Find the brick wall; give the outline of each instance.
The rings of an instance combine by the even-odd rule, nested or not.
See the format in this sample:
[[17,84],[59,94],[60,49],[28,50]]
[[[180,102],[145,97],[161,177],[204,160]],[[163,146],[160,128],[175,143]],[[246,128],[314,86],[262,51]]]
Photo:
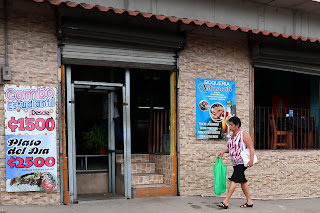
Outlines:
[[[208,36],[204,36],[189,34],[187,36],[187,46],[181,53],[179,58],[180,62],[179,118],[181,159],[180,162],[180,191],[181,195],[205,195],[214,196],[213,179],[213,166],[216,157],[219,151],[225,149],[225,141],[217,140],[196,140],[195,78],[202,78],[232,80],[236,82],[237,115],[241,118],[244,131],[248,131],[249,125],[249,65],[248,42],[242,39]],[[245,172],[249,183],[251,194],[253,198],[283,198],[316,197],[320,197],[320,187],[319,183],[320,175],[320,167],[318,166],[320,157],[320,151],[304,151],[300,150],[290,151],[257,151],[259,163]],[[231,176],[233,169],[231,164],[230,157],[226,154],[223,159],[224,164],[228,165],[227,177]],[[244,197],[239,185],[232,197]],[[220,196],[225,196],[225,193]]]
[[[13,10],[9,11],[8,33],[8,59],[12,72],[12,80],[8,83],[13,84],[40,86],[58,86],[57,73],[57,40],[55,36],[56,29],[54,17],[43,17],[37,14],[32,15],[28,15],[21,12],[13,12]],[[60,198],[59,184],[57,190],[51,193],[41,192],[17,193],[7,193],[5,186],[5,153],[4,126],[3,86],[0,86],[0,112],[0,136],[1,134],[0,156],[1,178],[0,183],[2,204],[6,205],[11,204],[59,204]],[[1,60],[2,65],[4,60],[3,22],[1,18],[0,36]],[[59,178],[59,161],[57,161],[58,169],[58,180]],[[58,152],[59,144],[57,139],[57,154]],[[2,10],[0,16],[3,16]]]
[[190,34],[187,37],[187,46],[181,53],[179,57],[180,71],[179,109],[180,149],[180,191],[181,195],[213,194],[213,173],[212,166],[219,150],[225,149],[225,141],[219,140],[196,140],[196,115],[195,78],[201,78],[231,80],[236,82],[236,88],[237,114],[242,120],[244,129],[248,130],[249,120],[249,59],[247,41],[243,40],[236,40]]
[[[298,150],[290,151],[286,150],[280,151],[273,151],[270,150],[266,151],[257,151],[257,155],[260,161],[259,163],[252,168],[248,169],[246,173],[248,181],[249,179],[252,196],[258,198],[292,198],[315,197],[320,197],[320,186],[319,182],[320,178],[320,169],[319,165],[320,153],[318,150],[312,150],[308,151]],[[242,196],[239,192],[236,196]]]
[[172,156],[168,155],[150,155],[150,160],[151,162],[155,162],[155,172],[158,174],[162,174],[163,176],[164,184],[172,185],[173,183],[173,160]]

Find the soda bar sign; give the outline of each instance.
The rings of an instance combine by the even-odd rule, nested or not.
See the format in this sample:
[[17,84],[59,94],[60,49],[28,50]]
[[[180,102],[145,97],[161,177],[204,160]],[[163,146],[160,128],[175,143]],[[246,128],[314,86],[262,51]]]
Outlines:
[[6,85],[4,89],[5,121],[6,162],[6,192],[13,192],[38,191],[55,190],[57,187],[57,155],[56,146],[57,142],[56,137],[56,107],[57,99],[56,88],[52,87],[42,87],[13,85]]
[[221,139],[228,138],[230,133],[229,128],[228,122],[229,118],[236,114],[235,81],[218,80],[212,79],[206,79],[196,78],[196,117],[197,139]]

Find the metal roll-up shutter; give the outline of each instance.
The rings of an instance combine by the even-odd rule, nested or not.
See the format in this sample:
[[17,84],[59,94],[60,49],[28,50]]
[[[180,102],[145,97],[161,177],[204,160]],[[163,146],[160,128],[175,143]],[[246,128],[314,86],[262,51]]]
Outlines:
[[308,74],[315,75],[319,75],[320,77],[320,66],[312,65],[311,64],[297,63],[285,61],[278,60],[272,59],[260,58],[262,59],[257,59],[253,61],[253,65],[256,67],[264,68],[269,69],[273,69],[277,70],[294,72]]
[[139,67],[146,68],[150,67],[162,69],[176,69],[176,56],[175,52],[158,49],[145,48],[142,46],[133,46],[131,45],[123,46],[112,44],[107,44],[95,45],[67,42],[62,48],[63,62],[67,64],[92,64],[103,65],[120,66]]
[[127,27],[121,29],[120,27],[115,28],[111,27],[105,28],[98,26],[93,27],[89,25],[72,23],[68,22],[63,27],[62,46],[61,44],[62,56],[62,62],[65,64],[74,64],[112,66],[120,67],[141,68],[167,70],[174,70],[177,68],[176,61],[176,53],[182,49],[185,42],[184,37],[178,33],[174,34],[160,34],[151,33],[146,29],[131,29]]
[[251,58],[253,66],[263,68],[294,72],[307,74],[316,75],[320,76],[320,54],[313,52],[308,52],[303,50],[291,49],[290,50],[267,46],[255,46],[253,49]]

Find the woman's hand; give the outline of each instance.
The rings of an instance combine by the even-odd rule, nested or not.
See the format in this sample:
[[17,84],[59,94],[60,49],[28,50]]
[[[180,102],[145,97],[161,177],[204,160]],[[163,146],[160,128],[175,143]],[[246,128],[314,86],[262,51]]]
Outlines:
[[229,151],[227,148],[226,150],[219,152],[218,156],[221,157],[223,157],[224,153],[228,153]]
[[223,157],[223,154],[227,152],[225,151],[221,151],[223,152],[219,152],[218,156],[221,157]]
[[219,152],[218,156],[220,157],[224,157],[223,156],[225,152],[223,151],[221,152]]
[[249,159],[251,160],[249,161],[247,167],[252,167],[253,165],[253,159]]

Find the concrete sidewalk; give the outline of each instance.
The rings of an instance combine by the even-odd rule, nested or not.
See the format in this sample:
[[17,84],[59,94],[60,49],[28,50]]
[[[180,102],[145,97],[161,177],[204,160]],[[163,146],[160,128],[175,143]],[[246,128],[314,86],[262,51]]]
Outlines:
[[171,213],[183,212],[184,213],[203,213],[223,211],[238,213],[254,212],[263,213],[277,212],[286,213],[315,213],[320,212],[320,198],[291,200],[270,200],[266,201],[262,200],[254,200],[254,208],[242,209],[238,206],[245,203],[245,199],[232,199],[229,205],[229,209],[223,209],[216,207],[216,204],[222,200],[221,198],[213,197],[155,197],[153,198],[144,198],[129,200],[111,200],[90,202],[61,206],[63,205],[51,206],[4,206],[3,209],[9,213],[33,213],[37,212],[56,213],[64,213],[87,212],[92,213],[96,212],[111,213],[156,213],[160,212]]

